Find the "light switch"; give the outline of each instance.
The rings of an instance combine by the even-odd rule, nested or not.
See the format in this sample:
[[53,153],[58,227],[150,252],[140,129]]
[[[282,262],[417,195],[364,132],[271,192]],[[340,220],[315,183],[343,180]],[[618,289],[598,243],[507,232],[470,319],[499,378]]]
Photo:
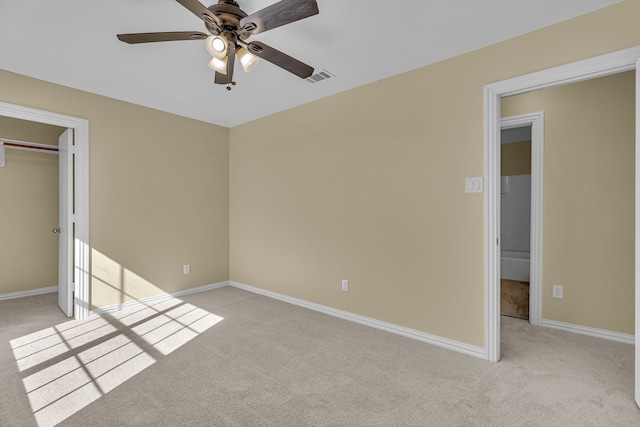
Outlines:
[[465,192],[468,193],[479,193],[483,192],[483,178],[481,177],[466,177],[465,180]]

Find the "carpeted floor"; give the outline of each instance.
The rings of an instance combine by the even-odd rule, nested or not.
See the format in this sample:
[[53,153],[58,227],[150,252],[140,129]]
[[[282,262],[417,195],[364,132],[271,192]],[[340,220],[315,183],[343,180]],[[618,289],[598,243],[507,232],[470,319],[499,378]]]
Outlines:
[[82,322],[67,321],[55,306],[55,294],[0,302],[0,426],[62,425],[67,426],[293,426],[316,425],[517,426],[640,426],[640,412],[633,399],[634,382],[633,346],[537,327],[518,319],[502,317],[502,361],[495,364],[335,318],[230,287],[226,287],[120,313],[91,318]]

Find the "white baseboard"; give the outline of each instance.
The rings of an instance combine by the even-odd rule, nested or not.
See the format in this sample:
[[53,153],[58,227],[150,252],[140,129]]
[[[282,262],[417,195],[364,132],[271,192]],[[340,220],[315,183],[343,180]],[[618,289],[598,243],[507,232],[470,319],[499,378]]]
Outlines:
[[[232,281],[225,281],[171,293],[165,294],[91,310],[89,315],[98,315],[104,313],[118,311],[129,307],[156,302],[171,298],[202,292],[227,286],[231,286],[254,293],[319,312],[356,323],[382,330],[471,356],[483,359],[485,358],[485,351],[483,347],[478,347],[382,321],[296,298]],[[632,335],[555,321],[543,319],[540,326],[594,337],[627,344],[635,345],[635,336]],[[0,294],[0,300],[57,292],[57,286],[45,288],[4,294]]]
[[356,323],[382,330],[416,340],[478,358],[484,359],[484,348],[474,346],[393,324],[314,303],[232,281],[226,281],[189,289],[169,294],[164,294],[147,298],[95,309],[90,311],[90,316],[117,311],[138,305],[143,305],[168,299],[201,292],[226,286],[230,286],[302,307]]
[[541,326],[584,335],[595,337],[608,340],[632,345],[635,344],[635,336],[633,335],[621,333],[589,327],[542,319]]
[[340,310],[273,292],[232,281],[228,285],[241,289],[299,306],[339,318],[399,335],[419,341],[479,358],[484,359],[485,353],[484,348],[473,346],[463,343],[429,334],[419,331],[386,322]]
[[119,311],[123,309],[132,307],[138,305],[147,305],[154,302],[158,302],[166,299],[175,298],[186,295],[202,292],[227,286],[229,286],[229,282],[227,281],[217,283],[196,287],[172,293],[168,293],[146,298],[113,305],[96,309],[90,311],[90,316]]
[[5,300],[24,297],[45,294],[58,292],[58,286],[35,289],[10,293],[0,294],[0,301]]

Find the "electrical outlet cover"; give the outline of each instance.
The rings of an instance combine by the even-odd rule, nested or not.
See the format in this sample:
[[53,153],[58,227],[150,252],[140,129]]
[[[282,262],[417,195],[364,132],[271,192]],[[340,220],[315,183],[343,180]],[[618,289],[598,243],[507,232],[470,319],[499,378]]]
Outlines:
[[552,294],[553,298],[562,299],[563,297],[563,286],[557,285],[553,285],[553,287]]

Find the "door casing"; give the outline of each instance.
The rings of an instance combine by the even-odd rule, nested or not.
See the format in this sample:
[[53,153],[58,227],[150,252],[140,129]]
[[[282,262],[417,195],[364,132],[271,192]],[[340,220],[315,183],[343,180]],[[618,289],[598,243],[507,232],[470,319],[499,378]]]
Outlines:
[[81,320],[87,318],[89,314],[90,255],[89,245],[89,120],[7,103],[0,102],[0,116],[4,116],[63,127],[73,129],[74,137],[74,148],[73,165],[68,165],[74,169],[73,195],[75,200],[75,212],[74,216],[75,228],[73,258],[73,274],[75,286],[74,292],[70,292],[70,299],[73,294],[73,305],[74,319]]
[[[530,240],[530,271],[529,302],[529,322],[534,325],[540,325],[542,320],[542,291],[541,287],[542,271],[542,246],[543,182],[544,140],[544,112],[535,112],[501,119],[501,130],[526,126],[531,126],[531,217]],[[496,271],[501,272],[499,263]],[[500,214],[499,207],[496,213]],[[498,264],[501,259],[498,255]],[[497,165],[500,166],[501,159]]]

